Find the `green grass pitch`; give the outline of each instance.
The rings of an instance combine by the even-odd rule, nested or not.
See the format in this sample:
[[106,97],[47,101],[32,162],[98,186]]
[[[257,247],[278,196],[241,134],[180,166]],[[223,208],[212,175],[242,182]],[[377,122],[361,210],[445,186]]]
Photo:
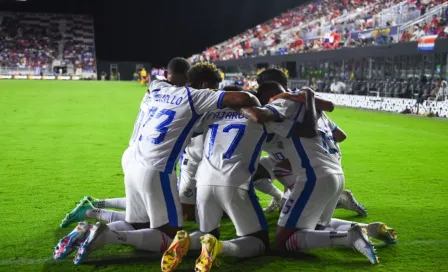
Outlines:
[[[0,271],[160,271],[160,255],[134,251],[131,247],[109,246],[91,255],[86,265],[74,266],[70,257],[61,262],[52,261],[52,252],[57,240],[71,230],[58,228],[61,218],[85,195],[100,197],[124,197],[123,177],[120,162],[122,153],[127,146],[144,88],[134,83],[104,82],[12,81],[0,81],[0,234]],[[347,211],[337,211],[335,217],[363,222],[383,221],[398,230],[399,242],[396,246],[377,246],[380,262],[377,266],[370,265],[367,259],[350,249],[341,248],[317,250],[285,257],[270,255],[244,260],[222,258],[220,266],[214,266],[214,271],[399,271],[448,271],[448,239],[447,235],[448,215],[448,120],[433,119],[343,108],[339,108],[330,116],[348,133],[348,140],[341,145],[347,186],[368,209],[368,218],[359,218]],[[184,259],[178,271],[191,271],[197,254],[191,254]],[[236,234],[230,222],[224,221],[222,225],[223,238],[231,238]],[[275,231],[276,217],[268,215],[272,235]],[[261,204],[266,205],[269,199],[260,194]],[[187,224],[187,230],[193,230],[195,225]]]

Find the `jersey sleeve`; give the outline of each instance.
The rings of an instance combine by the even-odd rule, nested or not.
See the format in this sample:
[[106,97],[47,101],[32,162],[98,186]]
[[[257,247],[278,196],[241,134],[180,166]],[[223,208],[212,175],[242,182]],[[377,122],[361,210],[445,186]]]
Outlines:
[[154,80],[150,83],[148,91],[150,92],[154,90],[160,89],[164,87],[170,87],[173,85],[163,80]]
[[299,104],[287,99],[278,99],[273,102],[265,105],[265,108],[267,108],[274,112],[279,118],[280,120],[287,119],[294,120],[297,122],[303,122],[303,120],[305,113],[305,108],[303,104]]
[[296,123],[302,123],[304,119],[305,115],[305,105],[296,103],[290,100],[282,99],[278,99],[273,102],[264,106],[269,109],[275,113],[280,121],[281,122],[269,122],[267,126],[269,129],[273,129],[273,132],[282,136],[283,137],[290,137],[294,129]]
[[207,89],[196,90],[196,89],[189,88],[190,93],[194,108],[197,114],[202,114],[206,112],[217,110],[222,108],[222,102],[225,92],[223,91],[215,91]]
[[294,127],[295,122],[291,120],[287,119],[285,119],[279,122],[269,122],[265,123],[265,127],[268,133],[271,134],[275,134],[285,138],[290,137],[287,135],[289,135]]

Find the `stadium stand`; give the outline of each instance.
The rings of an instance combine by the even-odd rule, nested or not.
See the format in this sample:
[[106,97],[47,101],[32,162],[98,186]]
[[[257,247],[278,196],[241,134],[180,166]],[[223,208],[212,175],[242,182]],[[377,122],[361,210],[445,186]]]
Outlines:
[[96,72],[96,59],[95,55],[93,21],[91,17],[82,15],[34,14],[36,13],[0,13],[0,72],[12,74],[62,74],[67,75],[74,74],[89,77],[95,76]]
[[[411,0],[402,1],[372,0],[367,1],[355,0],[351,1],[345,0],[321,0],[307,4],[299,6],[269,21],[232,38],[220,44],[208,48],[201,53],[190,57],[190,62],[228,60],[270,55],[282,55],[313,51],[331,50],[343,47],[356,47],[360,46],[395,43],[401,41],[409,41],[416,40],[423,34],[436,34],[440,37],[446,37],[448,30],[446,26],[446,9],[448,5],[446,0],[421,1]],[[374,29],[383,29],[384,27],[390,31],[378,31],[368,37]],[[397,35],[399,31],[403,33],[399,40]]]
[[448,117],[448,44],[445,39],[448,35],[448,0],[417,0],[396,1],[374,0],[365,1],[355,0],[318,0],[297,7],[265,23],[190,57],[190,62],[205,61],[215,62],[225,73],[224,81],[221,85],[241,83],[247,90],[256,88],[253,79],[261,67],[291,68],[290,88],[310,86],[325,96],[334,100],[340,105],[399,112],[409,112],[430,114]]

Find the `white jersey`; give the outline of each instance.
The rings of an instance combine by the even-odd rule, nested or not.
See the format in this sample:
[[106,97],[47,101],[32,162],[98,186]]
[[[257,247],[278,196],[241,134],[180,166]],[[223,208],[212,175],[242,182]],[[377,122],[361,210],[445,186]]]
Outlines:
[[[286,139],[281,139],[284,149],[282,155],[290,161],[292,171],[294,175],[299,176],[299,179],[304,181],[308,179],[313,179],[325,176],[331,174],[343,174],[340,162],[336,156],[329,151],[334,145],[322,127],[318,127],[319,131],[319,135],[312,138],[290,138],[294,129],[294,125],[290,128],[287,126],[278,126],[275,130],[277,134],[287,134]],[[286,119],[295,120],[295,122],[302,122],[305,113],[302,109],[303,105],[297,104],[292,101],[280,99],[264,107],[270,109],[282,119]],[[296,118],[301,116],[303,118]],[[324,132],[325,137],[322,136]]]
[[203,113],[215,110],[221,107],[222,99],[225,93],[221,91],[199,90],[187,87],[176,87],[164,81],[155,80],[150,83],[150,100],[148,106],[148,116],[142,123],[139,130],[140,135],[138,138],[136,154],[136,160],[145,167],[162,172],[171,173],[173,170],[181,152],[189,142],[192,134],[192,129],[200,118]]
[[318,120],[319,133],[320,132],[322,139],[324,139],[324,137],[328,138],[328,139],[330,143],[326,148],[327,148],[330,154],[334,154],[338,159],[340,162],[342,155],[340,149],[337,142],[334,140],[333,133],[338,127],[337,126],[329,117],[322,113],[322,117]]
[[247,190],[252,176],[258,165],[262,145],[267,135],[265,128],[261,125],[250,121],[242,115],[231,109],[224,109],[208,113],[203,120],[204,140],[204,154],[196,175],[197,185],[209,185],[237,187]]
[[131,138],[129,142],[129,146],[133,145],[136,141],[137,139],[140,135],[140,129],[143,122],[143,121],[147,119],[148,114],[149,110],[149,106],[150,96],[149,91],[145,93],[145,94],[140,105],[140,108],[138,113],[137,118],[134,124],[134,127],[133,132]]
[[197,185],[211,185],[236,187],[247,190],[253,174],[257,168],[262,146],[269,132],[270,133],[277,133],[276,129],[279,127],[292,126],[292,121],[285,120],[285,122],[279,123],[269,122],[264,126],[250,121],[242,115],[231,109],[225,109],[208,113],[203,120],[203,128],[206,132],[204,140],[204,154],[196,175]]
[[[183,156],[182,154],[181,163],[182,171],[188,171],[193,169],[197,169],[197,168],[199,164],[202,159],[204,146],[204,137],[203,135],[199,135],[191,139],[190,142],[185,149]],[[196,170],[195,173],[189,173],[190,175],[194,177],[196,173]],[[183,167],[183,165],[188,165],[188,167]]]

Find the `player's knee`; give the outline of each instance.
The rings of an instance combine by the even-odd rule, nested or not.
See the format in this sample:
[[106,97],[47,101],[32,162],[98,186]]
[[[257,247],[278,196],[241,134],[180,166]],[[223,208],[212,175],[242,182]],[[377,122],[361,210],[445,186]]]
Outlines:
[[265,246],[266,250],[267,249],[270,247],[269,236],[268,230],[262,230],[255,233],[247,235],[248,236],[255,237],[261,240]]

